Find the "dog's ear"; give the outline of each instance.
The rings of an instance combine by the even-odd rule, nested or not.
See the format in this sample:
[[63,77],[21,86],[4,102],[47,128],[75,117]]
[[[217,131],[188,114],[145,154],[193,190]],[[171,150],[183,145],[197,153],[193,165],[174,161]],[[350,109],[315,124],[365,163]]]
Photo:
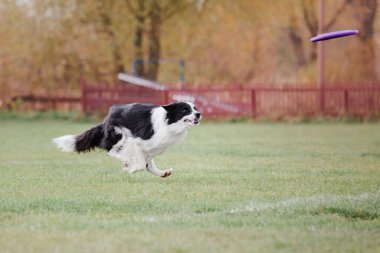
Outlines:
[[170,104],[169,104],[162,106],[166,111],[166,119],[168,120],[168,124],[171,124],[177,122],[180,118],[179,119],[180,115],[178,114],[179,104],[177,103],[172,103]]
[[164,105],[162,106],[166,111],[170,111],[171,108],[173,108],[173,103],[171,104]]

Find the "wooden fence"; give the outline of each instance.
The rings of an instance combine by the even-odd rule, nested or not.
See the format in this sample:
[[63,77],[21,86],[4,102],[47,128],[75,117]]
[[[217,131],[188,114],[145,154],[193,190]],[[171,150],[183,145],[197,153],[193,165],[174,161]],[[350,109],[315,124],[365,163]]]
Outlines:
[[[45,110],[60,110],[65,111],[80,110],[82,106],[80,97],[62,96],[49,96],[45,95],[45,96],[28,95],[26,96],[17,96],[12,98],[11,100],[14,105],[13,106],[20,110],[44,111]],[[7,105],[11,108],[12,106]]]
[[308,86],[301,86],[289,88],[270,88],[266,87],[226,89],[217,88],[201,89],[188,89],[184,90],[174,89],[159,91],[131,85],[122,85],[112,86],[83,84],[81,102],[83,112],[92,112],[107,111],[110,106],[114,104],[119,104],[137,102],[160,104],[165,104],[177,101],[193,101],[206,118],[234,117],[266,117],[270,118],[275,117],[313,116],[320,115],[338,116],[347,115],[362,117],[376,114],[380,114],[380,85],[372,85],[326,86],[322,89]]
[[82,109],[85,113],[100,112],[106,113],[111,105],[137,102],[159,104],[165,104],[177,101],[190,101],[195,103],[206,118],[237,117],[272,118],[325,115],[336,117],[347,115],[359,117],[366,117],[374,115],[380,115],[380,84],[364,85],[352,85],[326,86],[322,89],[309,86],[303,86],[280,88],[259,87],[251,88],[228,88],[178,89],[169,89],[161,91],[133,85],[119,84],[113,86],[105,85],[90,85],[83,82],[81,97],[33,96],[14,97],[13,101],[20,101],[21,107],[33,110],[42,110],[53,109],[70,111]]

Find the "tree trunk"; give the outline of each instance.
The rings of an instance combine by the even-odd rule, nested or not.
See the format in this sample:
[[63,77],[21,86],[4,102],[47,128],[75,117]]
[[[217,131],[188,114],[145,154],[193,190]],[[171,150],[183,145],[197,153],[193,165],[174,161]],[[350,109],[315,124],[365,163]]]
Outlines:
[[293,14],[290,19],[290,23],[288,29],[287,28],[288,34],[288,35],[292,44],[296,59],[296,63],[297,67],[302,67],[306,65],[306,61],[305,56],[302,37],[299,35],[297,25],[296,18]]
[[356,0],[351,2],[354,12],[354,17],[358,20],[360,27],[360,32],[358,36],[362,44],[361,50],[359,50],[357,69],[360,79],[365,80],[377,80],[376,71],[376,65],[374,41],[374,24],[377,8],[377,0]]
[[136,15],[136,19],[137,23],[135,32],[134,43],[134,49],[135,59],[134,65],[135,69],[135,74],[138,76],[145,76],[144,65],[144,60],[143,37],[145,18],[145,1],[139,1],[138,4],[139,4],[138,8],[139,8]]
[[161,49],[160,40],[161,15],[161,8],[158,0],[152,0],[151,3],[149,15],[150,21],[149,45],[149,62],[147,74],[147,78],[153,80],[157,80],[158,73],[159,69],[160,49]]
[[122,57],[119,45],[117,44],[116,39],[114,32],[112,28],[111,17],[110,19],[109,13],[107,13],[104,2],[101,1],[100,11],[102,20],[103,28],[105,32],[109,37],[111,41],[111,49],[113,57],[115,69],[116,69],[117,73],[124,72],[125,72],[125,68],[122,59]]
[[362,63],[364,64],[357,64],[357,68],[356,69],[359,73],[359,79],[365,81],[373,81],[377,80],[376,69],[376,63],[375,52],[374,43],[375,43],[373,38],[370,38],[365,41],[361,47],[359,47],[357,60]]
[[[318,22],[316,12],[316,1],[314,0],[302,0],[302,10],[304,19],[306,26],[308,29],[311,37],[313,37],[317,35],[318,29]],[[323,30],[328,31],[336,22],[341,15],[345,10],[347,6],[353,0],[345,0],[335,11],[331,16],[330,20],[325,24]],[[309,58],[309,62],[311,62],[315,61],[317,57],[316,48],[316,44],[312,42],[311,49],[311,50]]]
[[[315,11],[316,9],[315,1],[311,0],[302,0],[302,10],[304,21],[309,32],[311,37],[315,36],[317,34],[318,28],[316,13]],[[314,44],[311,44],[311,49],[310,54],[308,58],[308,62],[310,63],[315,61],[317,56],[316,49],[316,44],[312,43]]]

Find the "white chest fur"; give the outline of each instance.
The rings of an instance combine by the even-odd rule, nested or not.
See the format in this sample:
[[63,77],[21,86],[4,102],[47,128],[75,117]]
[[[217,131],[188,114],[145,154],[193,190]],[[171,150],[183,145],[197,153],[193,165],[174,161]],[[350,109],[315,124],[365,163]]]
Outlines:
[[[115,128],[116,131],[123,134],[122,139],[110,150],[108,154],[121,160],[131,163],[140,163],[144,166],[146,161],[152,160],[155,156],[163,153],[171,146],[179,142],[185,138],[190,128],[181,122],[178,122],[168,125],[166,121],[166,112],[164,108],[158,107],[152,111],[152,124],[154,132],[153,136],[150,139],[144,140],[138,137],[137,138],[133,137],[129,129],[125,128]],[[136,158],[139,162],[135,162]]]
[[151,138],[147,140],[143,140],[139,139],[137,142],[146,156],[146,158],[150,159],[157,155],[161,154],[171,146],[183,140],[186,136],[188,132],[188,128],[180,122],[175,123],[168,125],[166,121],[166,112],[164,108],[158,107],[152,111],[152,122],[154,134]]

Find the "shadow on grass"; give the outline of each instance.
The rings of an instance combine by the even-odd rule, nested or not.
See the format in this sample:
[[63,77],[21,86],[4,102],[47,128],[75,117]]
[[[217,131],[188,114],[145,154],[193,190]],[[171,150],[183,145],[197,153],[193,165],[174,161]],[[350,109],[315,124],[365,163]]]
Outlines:
[[372,220],[380,217],[380,213],[375,211],[363,210],[351,209],[336,207],[322,207],[322,208],[312,211],[312,215],[324,215],[333,214],[349,219]]

